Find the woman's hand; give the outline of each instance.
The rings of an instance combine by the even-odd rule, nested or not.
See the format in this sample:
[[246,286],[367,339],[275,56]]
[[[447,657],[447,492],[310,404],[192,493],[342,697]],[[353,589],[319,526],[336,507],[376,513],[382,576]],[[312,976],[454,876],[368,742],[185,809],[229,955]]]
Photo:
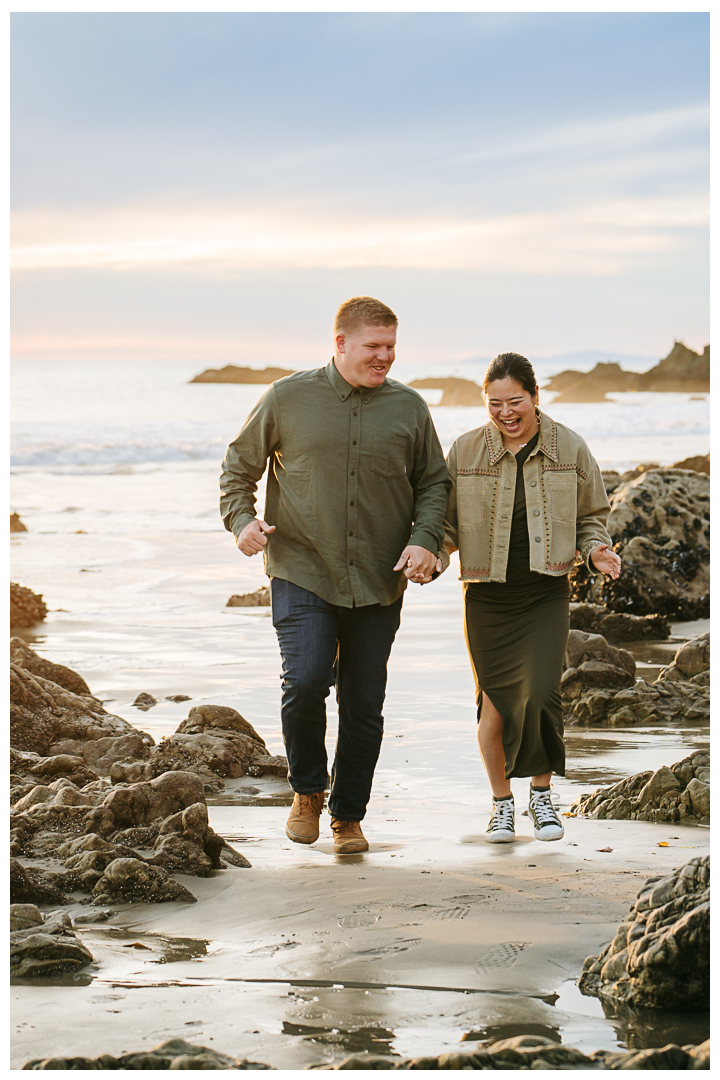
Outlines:
[[621,566],[621,558],[605,544],[600,544],[591,551],[590,558],[595,567],[603,573],[611,576],[612,580],[617,580],[620,574]]

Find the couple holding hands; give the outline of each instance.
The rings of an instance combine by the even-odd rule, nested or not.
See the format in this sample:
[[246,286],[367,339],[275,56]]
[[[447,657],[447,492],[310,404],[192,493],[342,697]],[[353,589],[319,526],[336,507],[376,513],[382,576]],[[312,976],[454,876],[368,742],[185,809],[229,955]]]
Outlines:
[[[336,687],[340,723],[327,800],[337,855],[368,850],[362,828],[382,740],[387,666],[408,581],[425,585],[448,567],[451,552],[459,550],[467,643],[477,689],[478,743],[492,791],[492,810],[486,840],[503,843],[515,839],[511,777],[530,777],[529,812],[537,840],[559,840],[564,830],[550,799],[552,773],[565,774],[560,682],[569,626],[568,574],[578,553],[590,568],[617,579],[621,565],[606,527],[609,504],[599,468],[582,438],[538,409],[538,387],[531,363],[517,353],[503,353],[489,364],[483,384],[489,422],[455,440],[446,462],[426,402],[416,391],[388,377],[395,355],[397,317],[388,306],[369,296],[343,302],[335,319],[335,354],[326,367],[297,373],[270,385],[227,450],[220,483],[222,519],[246,557],[263,551],[266,573],[271,579],[272,616],[282,655],[282,727],[294,800],[285,830],[291,841],[308,844],[317,840],[327,784],[326,697]],[[255,519],[255,492],[269,462],[264,520]]]

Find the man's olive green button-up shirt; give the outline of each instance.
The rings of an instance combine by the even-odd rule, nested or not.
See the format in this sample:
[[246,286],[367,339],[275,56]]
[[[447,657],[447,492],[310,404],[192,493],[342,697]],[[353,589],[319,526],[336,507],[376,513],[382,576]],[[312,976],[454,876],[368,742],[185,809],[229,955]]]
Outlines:
[[289,376],[273,384],[253,409],[236,439],[230,444],[222,467],[220,508],[225,527],[238,537],[243,528],[255,519],[255,492],[270,460],[264,520],[275,527],[263,552],[267,576],[286,579],[337,605],[346,607],[393,603],[408,584],[403,573],[392,570],[406,545],[417,544],[435,553],[443,547],[444,520],[450,483],[442,451],[426,402],[416,391],[390,378],[377,388],[354,388],[343,379],[332,360],[326,367]]

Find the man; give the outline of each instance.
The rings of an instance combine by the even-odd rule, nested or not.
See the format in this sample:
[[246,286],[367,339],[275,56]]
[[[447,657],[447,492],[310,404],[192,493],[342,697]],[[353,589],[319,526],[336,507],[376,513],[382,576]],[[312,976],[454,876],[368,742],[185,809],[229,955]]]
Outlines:
[[[440,444],[425,402],[415,391],[387,377],[395,357],[397,318],[388,306],[367,296],[343,302],[335,319],[335,355],[327,367],[298,373],[275,382],[261,399],[228,449],[220,482],[222,519],[247,557],[263,551],[266,574],[271,578],[272,616],[282,655],[282,728],[289,765],[289,781],[295,796],[285,832],[294,843],[317,841],[327,775],[325,701],[334,683],[338,697],[339,730],[330,786],[329,807],[336,854],[368,850],[360,824],[365,815],[383,734],[383,707],[389,655],[400,620],[403,593],[409,579],[421,584],[431,580],[443,541],[449,479]],[[270,459],[264,520],[255,519],[255,491]]]

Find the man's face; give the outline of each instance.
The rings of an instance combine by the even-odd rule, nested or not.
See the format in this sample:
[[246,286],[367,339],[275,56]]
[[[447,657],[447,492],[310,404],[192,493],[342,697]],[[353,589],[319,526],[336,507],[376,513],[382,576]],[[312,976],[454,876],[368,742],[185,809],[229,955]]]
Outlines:
[[395,349],[397,328],[385,326],[362,326],[350,332],[338,334],[335,339],[336,350],[335,363],[338,371],[348,383],[354,387],[378,387],[383,383],[395,358]]

